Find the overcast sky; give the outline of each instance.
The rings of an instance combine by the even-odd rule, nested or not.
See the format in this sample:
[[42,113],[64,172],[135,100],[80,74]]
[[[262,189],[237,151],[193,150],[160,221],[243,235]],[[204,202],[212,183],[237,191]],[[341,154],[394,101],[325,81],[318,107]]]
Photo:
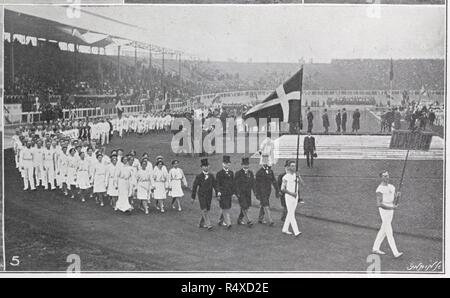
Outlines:
[[[84,7],[80,18],[68,17],[67,8],[58,7],[26,6],[14,6],[10,9],[89,29],[122,36],[180,50],[213,60],[227,60],[265,62],[296,62],[302,57],[308,60],[312,58],[315,62],[326,61],[333,58],[445,58],[445,6],[374,6],[370,5],[356,6],[256,6],[249,5],[239,6],[161,6]],[[90,13],[102,15],[108,18],[100,18]],[[131,24],[140,28],[128,26],[123,23]],[[116,23],[109,19],[115,19],[122,23]]]

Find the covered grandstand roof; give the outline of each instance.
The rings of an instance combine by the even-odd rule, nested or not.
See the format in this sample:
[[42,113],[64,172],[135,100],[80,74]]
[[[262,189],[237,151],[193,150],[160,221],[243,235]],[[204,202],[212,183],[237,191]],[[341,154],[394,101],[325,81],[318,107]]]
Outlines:
[[108,36],[105,34],[103,39],[94,43],[91,43],[82,36],[90,31],[78,27],[70,26],[53,21],[26,14],[5,9],[4,24],[4,28],[5,32],[10,32],[16,34],[18,34],[62,42],[73,43],[88,46],[98,46],[105,47],[113,42],[107,40]]
[[[142,49],[151,49],[156,52],[160,52],[164,49],[166,52],[179,53],[178,51],[168,49],[155,45],[151,45],[136,38],[129,38],[131,32],[130,28],[120,28],[123,30],[115,30],[115,32],[123,32],[122,36],[108,32],[112,22],[121,27],[134,26],[110,19],[103,19],[99,22],[101,16],[97,16],[86,11],[83,15],[83,22],[80,22],[80,18],[74,18],[52,16],[44,17],[39,10],[34,9],[30,10],[26,7],[5,8],[4,23],[4,31],[6,32],[61,42],[72,43],[84,46],[101,47],[106,47],[113,44],[122,45],[135,46]],[[96,30],[89,29],[94,23]],[[140,31],[138,27],[134,30]],[[58,12],[65,12],[63,10]]]

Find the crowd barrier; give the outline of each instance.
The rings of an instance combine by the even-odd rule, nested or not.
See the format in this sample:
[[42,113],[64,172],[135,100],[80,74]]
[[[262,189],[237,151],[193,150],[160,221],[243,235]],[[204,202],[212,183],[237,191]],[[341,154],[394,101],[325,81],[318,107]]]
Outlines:
[[[117,115],[117,110],[115,107],[109,108],[104,108],[98,107],[96,108],[65,109],[62,111],[63,115],[62,119],[83,119],[87,117],[91,118],[108,117],[113,117]],[[42,112],[31,112],[11,113],[7,110],[4,110],[5,127],[6,126],[21,124],[26,124],[39,123],[44,121],[43,117]],[[145,111],[145,105],[123,105],[124,114],[135,114],[140,113]]]

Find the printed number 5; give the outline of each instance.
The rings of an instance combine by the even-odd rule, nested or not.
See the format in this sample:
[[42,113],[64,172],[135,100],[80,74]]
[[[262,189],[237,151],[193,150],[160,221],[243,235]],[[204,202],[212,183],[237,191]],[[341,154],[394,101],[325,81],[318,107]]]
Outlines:
[[19,256],[13,256],[12,258],[12,262],[10,262],[10,265],[13,266],[19,266],[20,264]]

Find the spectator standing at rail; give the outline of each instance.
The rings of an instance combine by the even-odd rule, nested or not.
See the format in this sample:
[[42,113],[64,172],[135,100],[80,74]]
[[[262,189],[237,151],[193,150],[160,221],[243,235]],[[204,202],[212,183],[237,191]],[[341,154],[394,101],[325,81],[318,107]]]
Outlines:
[[352,132],[358,133],[358,131],[360,128],[360,114],[359,109],[356,109],[352,116],[353,120],[352,127]]
[[329,127],[330,125],[329,118],[327,113],[327,109],[324,109],[324,112],[322,116],[322,120],[324,129],[324,133],[327,134],[328,134]]
[[311,111],[309,106],[307,109],[307,119],[308,125],[307,132],[311,133],[312,131],[313,125],[313,121],[314,117],[312,112]]
[[435,119],[436,119],[436,115],[434,111],[434,110],[431,109],[428,115],[428,120],[430,125],[434,125]]
[[394,128],[395,130],[399,130],[401,127],[401,117],[402,117],[400,112],[398,108],[394,108]]
[[340,110],[338,110],[336,115],[335,118],[336,125],[337,127],[336,132],[340,132],[341,130],[341,123],[342,121],[341,114]]
[[304,154],[306,157],[307,164],[308,168],[313,168],[313,164],[314,156],[316,151],[315,138],[309,132],[307,136],[305,136],[304,141],[303,148],[304,146]]
[[342,118],[341,125],[343,134],[344,133],[346,132],[347,115],[346,109],[344,107],[342,110]]
[[426,106],[423,106],[419,114],[419,125],[420,129],[424,130],[426,129],[427,119],[428,110],[427,110]]

